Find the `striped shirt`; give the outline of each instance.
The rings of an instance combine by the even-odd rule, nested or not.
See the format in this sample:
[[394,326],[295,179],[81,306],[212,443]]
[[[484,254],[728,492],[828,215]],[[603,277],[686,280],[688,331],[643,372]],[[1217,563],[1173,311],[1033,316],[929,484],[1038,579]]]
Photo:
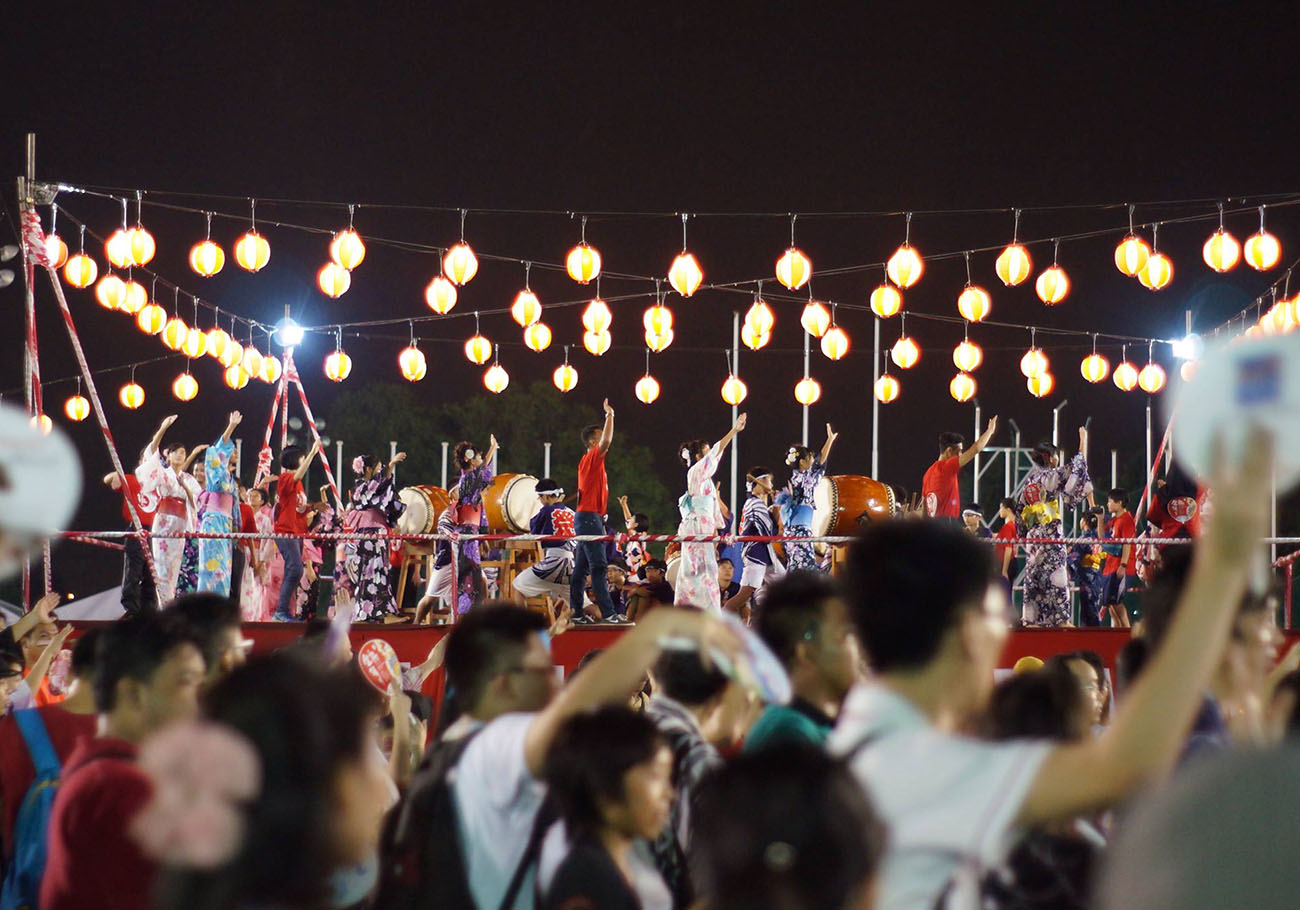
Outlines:
[[[742,527],[741,536],[775,536],[775,523],[766,503],[758,496],[750,496],[745,502],[742,512]],[[743,545],[742,558],[747,562],[765,565],[771,565],[770,547],[768,543],[758,542],[748,542]]]

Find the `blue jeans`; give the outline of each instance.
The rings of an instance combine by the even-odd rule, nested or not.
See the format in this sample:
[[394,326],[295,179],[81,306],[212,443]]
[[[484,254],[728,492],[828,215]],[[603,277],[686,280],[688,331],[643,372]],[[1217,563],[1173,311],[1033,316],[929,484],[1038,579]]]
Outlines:
[[[590,574],[593,597],[604,619],[609,619],[616,614],[607,586],[607,571],[608,563],[605,541],[582,541],[578,543],[570,586],[570,604],[575,616],[581,615],[586,578]],[[606,533],[603,517],[596,513],[579,511],[575,517],[575,533],[579,535],[602,535]]]
[[275,543],[283,559],[284,565],[283,578],[274,619],[283,621],[291,619],[290,607],[294,593],[297,589],[304,572],[302,556],[302,541],[297,539],[277,539]]

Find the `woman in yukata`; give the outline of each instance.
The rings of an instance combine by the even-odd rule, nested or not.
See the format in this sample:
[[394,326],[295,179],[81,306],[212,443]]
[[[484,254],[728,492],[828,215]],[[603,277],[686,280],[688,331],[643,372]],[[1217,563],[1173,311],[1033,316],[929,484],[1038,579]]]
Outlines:
[[[242,419],[241,412],[231,412],[225,432],[215,443],[207,448],[202,462],[204,489],[198,496],[198,531],[205,534],[229,534],[235,530],[235,518],[239,511],[237,482],[231,471],[231,462],[235,449],[231,435]],[[202,538],[197,541],[197,590],[229,596],[231,587],[232,539]]]
[[[1033,466],[1025,477],[1017,502],[1026,537],[1056,539],[1064,537],[1061,516],[1061,509],[1090,501],[1093,489],[1087,466],[1087,429],[1079,428],[1079,452],[1066,464],[1061,463],[1062,455],[1055,445],[1042,443],[1031,452]],[[1026,567],[1023,574],[1025,624],[1050,627],[1068,625],[1071,618],[1067,546],[1060,544],[1028,544],[1026,548]]]
[[[162,444],[163,437],[177,419],[177,415],[168,415],[162,422],[142,454],[141,461],[135,472],[142,494],[158,502],[152,527],[154,534],[178,534],[195,531],[199,485],[188,472],[191,462],[206,447],[200,446],[187,456],[186,446],[178,444]],[[157,573],[158,603],[164,606],[174,599],[179,590],[186,539],[177,537],[155,537],[151,539],[152,556]]]
[[392,589],[390,570],[390,548],[386,535],[406,509],[398,496],[393,477],[393,468],[407,457],[404,453],[398,453],[386,465],[373,455],[360,455],[350,464],[357,475],[343,519],[344,530],[374,536],[366,539],[344,541],[335,570],[335,590],[347,590],[352,594],[355,605],[354,621],[382,622],[385,615],[397,612]]
[[[270,615],[263,616],[266,589],[273,557],[279,553],[270,538],[257,538],[249,541],[255,557],[246,562],[240,592],[241,615],[244,621],[269,621]],[[256,531],[261,534],[272,535],[274,520],[265,489],[261,487],[252,487],[246,491],[246,501],[253,511]]]
[[[717,442],[711,445],[703,440],[691,440],[680,446],[679,453],[687,469],[687,492],[679,499],[679,510],[682,517],[678,533],[682,535],[715,535],[725,524],[713,479],[727,446],[746,425],[747,415],[741,414],[731,429]],[[674,603],[706,608],[714,613],[721,613],[721,602],[718,584],[718,568],[715,541],[683,542],[674,596]]]
[[[455,448],[455,460],[461,472],[458,483],[459,497],[457,503],[457,531],[464,534],[478,534],[484,523],[482,495],[495,477],[493,463],[498,446],[494,435],[490,435],[486,453],[468,441],[461,441]],[[469,560],[476,568],[481,565],[480,540],[468,540],[461,543],[461,555]]]
[[[776,501],[781,507],[781,515],[785,536],[805,538],[811,537],[814,514],[814,497],[817,486],[825,474],[825,465],[838,434],[827,424],[825,441],[820,453],[815,454],[804,445],[792,445],[787,452],[786,464],[792,468],[789,486],[777,496]],[[812,543],[785,541],[786,570],[821,570],[821,564]]]

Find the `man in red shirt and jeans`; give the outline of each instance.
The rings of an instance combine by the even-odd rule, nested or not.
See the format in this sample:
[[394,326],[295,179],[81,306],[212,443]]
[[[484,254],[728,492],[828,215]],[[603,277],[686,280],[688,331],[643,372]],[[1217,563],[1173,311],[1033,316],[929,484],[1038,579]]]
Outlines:
[[958,478],[960,472],[987,444],[996,430],[997,419],[995,415],[988,423],[986,430],[969,449],[964,449],[965,439],[961,434],[947,432],[939,436],[940,452],[939,458],[925,472],[922,485],[922,497],[926,516],[959,520],[961,513],[961,501]]
[[[1113,627],[1129,627],[1131,623],[1122,601],[1136,569],[1136,558],[1137,548],[1131,544],[1103,545],[1103,550],[1107,554],[1104,569],[1103,595],[1101,601],[1102,606],[1109,610]],[[1126,509],[1127,495],[1124,489],[1114,488],[1108,493],[1107,508],[1110,516],[1106,521],[1104,538],[1136,538],[1135,517]]]
[[[308,529],[306,514],[311,508],[306,499],[302,481],[313,459],[320,451],[320,444],[318,440],[305,456],[300,448],[293,446],[286,447],[281,454],[281,472],[277,485],[274,527],[274,533],[305,535]],[[290,604],[304,573],[302,539],[276,539],[275,543],[283,559],[284,572],[276,610],[272,618],[277,621],[291,621]]]
[[[576,535],[602,535],[606,533],[604,521],[608,502],[608,490],[605,457],[612,441],[614,421],[614,411],[606,398],[603,403],[605,418],[603,426],[591,425],[584,428],[581,435],[586,451],[578,466],[578,487],[579,497],[574,526]],[[575,616],[581,615],[586,579],[590,573],[593,596],[604,620],[615,619],[615,610],[607,588],[607,556],[605,543],[598,541],[579,541],[570,584],[570,604]]]
[[132,822],[152,797],[152,785],[136,764],[137,746],[152,732],[173,721],[196,717],[198,692],[206,670],[201,652],[178,621],[162,613],[142,618],[126,618],[104,628],[97,651],[94,691],[99,718],[99,736],[82,739],[66,761],[48,825],[48,852],[39,905],[44,910],[137,910],[150,906],[157,867],[141,850],[129,832]]

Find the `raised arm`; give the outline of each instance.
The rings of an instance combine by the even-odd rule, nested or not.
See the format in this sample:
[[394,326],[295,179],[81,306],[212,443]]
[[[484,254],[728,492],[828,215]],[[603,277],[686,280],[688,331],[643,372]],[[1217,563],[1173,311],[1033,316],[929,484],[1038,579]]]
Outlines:
[[726,448],[739,432],[743,431],[746,425],[747,419],[747,413],[741,413],[735,423],[719,441],[717,445],[715,455],[719,461]]
[[[50,592],[43,596],[33,605],[32,609],[19,618],[12,626],[12,635],[15,642],[21,641],[30,631],[38,625],[53,620],[53,612],[59,603],[59,595],[55,592]],[[116,478],[115,474],[110,476]]]
[[603,402],[603,407],[605,415],[605,419],[598,447],[602,455],[607,452],[612,442],[614,429],[614,410],[610,405],[607,398]]
[[1266,528],[1272,469],[1272,445],[1266,434],[1255,433],[1234,476],[1217,458],[1212,485],[1216,507],[1204,537],[1199,541],[1188,578],[1168,632],[1146,668],[1119,709],[1110,728],[1099,738],[1054,749],[1040,768],[1017,819],[1024,825],[1035,825],[1111,804],[1134,791],[1138,786],[1168,770],[1177,759],[1209,681],[1221,659],[1251,567]]
[[228,424],[220,440],[222,444],[229,442],[235,428],[239,425],[242,420],[242,414],[238,411],[234,411],[229,415]]
[[996,431],[997,425],[997,416],[990,419],[984,432],[974,443],[971,447],[962,452],[959,456],[959,467],[965,467],[978,454],[985,448]]
[[406,460],[407,456],[405,452],[397,452],[389,462],[387,467],[390,475],[396,466],[396,465]]
[[177,419],[177,415],[168,415],[163,419],[147,447],[145,452],[152,453],[157,452],[164,436],[166,432]]
[[828,423],[826,427],[827,434],[826,439],[819,456],[820,461],[824,465],[826,464],[833,445],[839,435],[833,430],[832,425]]
[[59,652],[72,629],[72,625],[66,625],[57,632],[33,664],[24,680],[33,694],[39,690],[53,660]]
[[483,457],[483,461],[485,465],[491,466],[493,460],[498,450],[498,443],[494,434],[489,434],[489,446]]
[[205,444],[200,444],[192,449],[182,467],[178,473],[184,473],[188,472],[197,458],[209,447]]
[[628,498],[626,495],[618,496],[618,501],[621,505],[626,525],[630,525],[633,520],[633,515],[628,504]]
[[299,481],[307,474],[312,460],[321,450],[321,445],[319,440],[317,440],[303,459],[298,467],[294,472],[294,478]]

